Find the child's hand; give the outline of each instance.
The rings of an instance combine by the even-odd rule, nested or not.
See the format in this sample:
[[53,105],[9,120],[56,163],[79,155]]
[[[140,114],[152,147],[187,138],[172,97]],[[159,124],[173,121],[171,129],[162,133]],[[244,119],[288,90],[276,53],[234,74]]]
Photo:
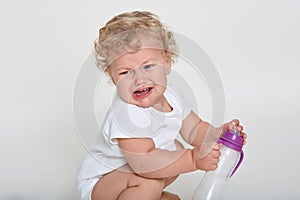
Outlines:
[[222,145],[223,144],[215,144],[215,145],[211,151],[204,157],[200,159],[199,156],[200,147],[195,147],[193,150],[193,156],[195,165],[197,169],[207,171],[211,171],[216,169],[218,165],[220,154],[221,156],[220,149]]
[[247,134],[241,131],[243,131],[243,126],[241,126],[239,120],[237,119],[233,119],[232,121],[223,125],[223,132],[226,131],[232,131],[235,125],[237,127],[237,131],[240,132],[240,135],[243,139],[243,145],[245,145],[246,144]]

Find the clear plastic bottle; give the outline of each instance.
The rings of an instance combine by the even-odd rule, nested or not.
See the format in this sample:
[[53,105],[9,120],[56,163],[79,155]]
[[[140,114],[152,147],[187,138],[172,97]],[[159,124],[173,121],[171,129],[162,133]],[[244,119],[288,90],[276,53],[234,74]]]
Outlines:
[[218,143],[222,143],[221,151],[221,155],[219,161],[217,169],[213,171],[209,171],[205,173],[200,183],[193,196],[193,200],[218,200],[222,199],[223,192],[226,185],[229,179],[234,173],[241,163],[244,155],[242,149],[243,143],[243,139],[235,129],[231,132],[226,132],[222,135],[218,141]]

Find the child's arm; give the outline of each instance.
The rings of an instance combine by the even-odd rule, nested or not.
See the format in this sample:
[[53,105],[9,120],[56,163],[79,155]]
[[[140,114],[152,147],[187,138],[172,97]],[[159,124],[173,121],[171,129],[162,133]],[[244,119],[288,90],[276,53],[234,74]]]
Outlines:
[[199,146],[203,145],[204,142],[211,142],[215,141],[219,138],[222,133],[222,128],[216,128],[214,127],[210,124],[208,122],[202,121],[202,119],[192,111],[183,121],[180,133],[183,139],[189,144],[193,146]]
[[148,138],[142,139],[138,138],[136,139],[118,139],[119,145],[125,155],[126,159],[133,171],[141,176],[151,178],[162,178],[175,176],[179,174],[197,170],[198,169],[207,171],[216,169],[218,161],[220,154],[219,150],[220,146],[218,144],[215,148],[215,150],[211,151],[207,156],[201,159],[200,160],[198,155],[200,148],[188,149],[184,149],[175,151],[171,151],[160,149],[156,149],[152,139]]
[[222,127],[215,128],[210,124],[208,122],[202,121],[200,117],[193,112],[191,112],[183,121],[181,128],[180,133],[182,137],[187,143],[193,145],[191,146],[204,147],[202,150],[203,151],[206,145],[207,150],[210,150],[209,146],[211,146],[214,142],[218,140],[221,135],[224,131],[225,130],[229,130],[229,131],[233,129],[233,126],[237,126],[237,130],[241,133],[240,134],[243,138],[244,139],[243,144],[246,144],[247,134],[243,132],[243,127],[239,124],[239,120],[235,119],[234,119],[229,123],[224,124]]

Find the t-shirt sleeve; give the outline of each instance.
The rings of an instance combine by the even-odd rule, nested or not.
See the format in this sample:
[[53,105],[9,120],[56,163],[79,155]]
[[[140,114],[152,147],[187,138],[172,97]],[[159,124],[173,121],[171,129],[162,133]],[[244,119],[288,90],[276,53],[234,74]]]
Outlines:
[[143,108],[123,102],[121,99],[116,99],[112,106],[112,116],[110,124],[109,136],[111,141],[118,138],[150,138],[152,133],[150,114],[147,109]]
[[182,110],[182,119],[184,120],[192,110],[191,106],[185,98],[183,94],[182,94],[180,90],[173,86],[169,86],[169,90],[176,95],[176,99],[177,98]]
[[181,104],[183,112],[183,119],[184,119],[190,114],[191,110],[192,110],[190,105],[187,101],[183,95],[179,95],[181,96]]

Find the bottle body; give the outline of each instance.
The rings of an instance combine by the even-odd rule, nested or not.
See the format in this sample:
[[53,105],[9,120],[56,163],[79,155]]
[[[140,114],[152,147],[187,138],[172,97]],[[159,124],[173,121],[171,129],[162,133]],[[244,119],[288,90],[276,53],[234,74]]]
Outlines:
[[220,200],[222,196],[225,187],[232,173],[240,159],[241,154],[239,152],[224,145],[220,148],[221,154],[219,161],[217,170],[206,172],[203,177],[201,182],[195,192],[193,198],[193,200]]

